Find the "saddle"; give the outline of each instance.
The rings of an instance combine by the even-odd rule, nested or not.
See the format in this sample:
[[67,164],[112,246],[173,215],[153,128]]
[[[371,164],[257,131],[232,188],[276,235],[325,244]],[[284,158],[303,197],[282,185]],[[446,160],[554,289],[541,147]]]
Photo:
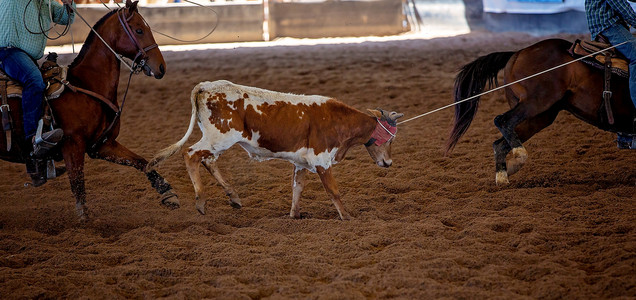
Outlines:
[[[47,56],[47,60],[43,62],[40,68],[46,87],[45,96],[49,99],[55,99],[59,97],[64,90],[64,85],[62,82],[66,80],[68,68],[66,66],[62,67],[58,65],[56,61],[57,57],[57,53],[51,53]],[[0,89],[4,89],[6,83],[6,97],[22,97],[22,86],[7,75],[0,68],[0,82],[4,82],[4,84],[0,84]],[[1,91],[4,95],[5,91]]]
[[[612,73],[624,78],[629,78],[629,61],[619,52],[610,44],[604,36],[598,35],[596,41],[588,41],[576,40],[568,51],[574,58],[578,58],[590,55],[593,55],[580,61],[596,68],[604,70],[604,79],[603,102],[599,111],[601,117],[606,116],[607,122],[610,126],[614,124],[614,119],[611,104],[612,93],[610,87],[611,78]],[[600,112],[605,109],[605,114]]]
[[609,63],[611,72],[617,75],[626,78],[630,77],[628,68],[629,62],[623,55],[614,48],[603,51],[603,50],[613,46],[608,43],[600,41],[584,41],[577,39],[569,50],[569,52],[573,57],[577,58],[596,53],[595,55],[583,60],[583,62],[600,69],[605,69],[606,63]]

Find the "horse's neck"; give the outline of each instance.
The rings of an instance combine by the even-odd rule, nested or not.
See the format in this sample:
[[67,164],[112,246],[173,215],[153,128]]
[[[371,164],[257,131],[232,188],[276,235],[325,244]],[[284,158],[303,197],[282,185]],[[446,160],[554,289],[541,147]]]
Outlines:
[[78,87],[86,89],[101,95],[111,100],[116,104],[117,98],[117,90],[119,81],[120,69],[120,62],[110,50],[104,45],[102,41],[95,40],[89,47],[81,61],[69,69],[69,81]]

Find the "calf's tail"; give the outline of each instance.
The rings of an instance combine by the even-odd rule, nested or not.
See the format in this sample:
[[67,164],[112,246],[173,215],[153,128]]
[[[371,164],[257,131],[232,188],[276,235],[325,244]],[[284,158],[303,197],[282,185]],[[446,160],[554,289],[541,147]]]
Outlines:
[[198,118],[198,98],[202,91],[201,84],[199,84],[191,91],[191,102],[192,108],[191,117],[190,121],[189,126],[185,134],[179,141],[172,145],[159,151],[148,164],[146,168],[148,170],[153,168],[164,160],[171,156],[180,150],[183,146],[190,136],[194,128],[194,126]]

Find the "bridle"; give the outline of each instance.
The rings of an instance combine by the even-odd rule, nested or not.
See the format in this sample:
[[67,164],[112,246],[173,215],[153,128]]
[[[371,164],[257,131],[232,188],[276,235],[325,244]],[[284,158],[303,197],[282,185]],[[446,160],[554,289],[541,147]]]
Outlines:
[[[155,43],[146,47],[143,47],[135,36],[129,24],[129,20],[130,21],[134,15],[134,13],[132,13],[126,18],[124,11],[128,8],[118,8],[117,13],[118,19],[124,30],[124,31],[137,48],[138,51],[133,60],[133,69],[135,73],[140,72],[145,65],[148,58],[147,51],[158,47],[158,43]],[[120,56],[115,53],[118,57]]]
[[109,134],[117,123],[122,113],[131,80],[133,74],[139,73],[146,65],[148,58],[147,52],[159,46],[155,43],[144,48],[135,36],[129,24],[129,22],[135,14],[131,13],[127,18],[124,11],[129,9],[126,7],[120,7],[116,12],[119,21],[126,34],[136,47],[138,51],[133,60],[131,66],[123,59],[123,55],[117,53],[85,19],[70,5],[65,6],[69,8],[79,17],[115,56],[118,60],[130,69],[130,73],[125,92],[121,104],[118,108],[106,98],[96,93],[75,87],[72,87],[67,81],[65,84],[75,91],[79,91],[89,95],[103,103],[109,107],[115,112],[115,116],[108,126],[99,136],[96,141],[89,149],[88,154],[97,152],[98,148],[107,141]]
[[122,63],[133,73],[139,73],[144,66],[148,57],[146,52],[159,46],[155,43],[146,47],[141,46],[138,40],[134,35],[130,26],[129,22],[135,14],[133,12],[126,18],[124,11],[128,9],[127,7],[121,7],[117,9],[116,13],[124,31],[130,39],[135,45],[138,51],[133,60],[133,66],[131,66],[123,59],[123,55],[117,53],[101,36],[85,19],[76,9],[69,5],[64,5],[67,7],[85,23],[91,30],[104,44],[115,56],[118,60]]

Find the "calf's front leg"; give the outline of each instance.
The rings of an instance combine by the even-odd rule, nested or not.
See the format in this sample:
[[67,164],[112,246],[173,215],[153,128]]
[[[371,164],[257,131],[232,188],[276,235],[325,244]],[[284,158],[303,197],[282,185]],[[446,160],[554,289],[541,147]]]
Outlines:
[[292,204],[290,214],[290,218],[300,219],[300,212],[299,201],[306,182],[307,169],[295,167],[293,176],[292,185],[292,189],[293,193],[292,198]]
[[318,166],[317,169],[320,178],[326,191],[332,196],[332,200],[338,212],[341,219],[344,220],[350,220],[351,216],[346,211],[340,199],[340,195],[338,190],[337,185],[333,177],[331,172],[331,168],[326,169],[322,167]]

